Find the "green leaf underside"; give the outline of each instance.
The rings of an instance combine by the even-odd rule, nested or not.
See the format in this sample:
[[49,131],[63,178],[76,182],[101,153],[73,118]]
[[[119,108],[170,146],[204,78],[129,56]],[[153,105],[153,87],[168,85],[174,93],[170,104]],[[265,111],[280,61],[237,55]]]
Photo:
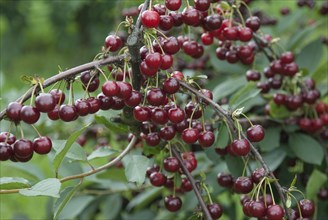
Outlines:
[[97,149],[90,154],[87,158],[87,160],[92,160],[97,158],[108,157],[114,155],[116,155],[118,152],[115,150],[111,149],[107,147],[101,147]]
[[325,184],[328,178],[326,174],[323,173],[316,169],[314,169],[310,176],[306,186],[306,195],[308,199],[315,199],[317,196],[317,194],[322,186]]
[[125,169],[125,173],[126,177],[129,182],[135,182],[138,184],[136,185],[140,185],[144,182],[145,178],[146,171],[149,165],[150,165],[150,161],[147,157],[139,155],[126,155],[122,161],[124,165]]
[[94,196],[84,195],[80,196],[77,196],[72,198],[69,203],[66,204],[66,205],[61,212],[58,217],[58,219],[73,219],[81,213],[95,198]]
[[324,157],[324,153],[322,148],[320,144],[313,138],[308,135],[300,133],[293,133],[289,135],[288,144],[290,148],[291,148],[297,157],[306,162],[312,164],[319,165],[321,164]]
[[26,188],[31,186],[31,185],[29,181],[23,178],[17,177],[4,177],[0,178],[0,188],[1,190],[5,189],[9,189]]
[[128,126],[120,123],[120,124],[115,123],[110,121],[104,116],[95,115],[95,120],[98,124],[102,124],[108,128],[110,130],[117,133],[121,133],[126,134],[128,132],[129,132]]
[[61,182],[58,180],[60,179],[52,178],[48,178],[37,183],[30,188],[26,189],[22,189],[18,191],[21,195],[28,196],[42,196],[59,197],[59,193],[61,185]]

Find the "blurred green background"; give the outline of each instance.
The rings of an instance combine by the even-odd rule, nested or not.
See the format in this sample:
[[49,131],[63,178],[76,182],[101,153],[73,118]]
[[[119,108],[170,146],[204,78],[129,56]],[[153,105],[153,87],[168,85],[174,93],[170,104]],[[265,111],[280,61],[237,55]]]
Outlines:
[[[39,75],[46,78],[62,70],[91,61],[100,50],[108,33],[115,30],[119,22],[123,20],[122,10],[130,6],[138,6],[141,0],[15,0],[0,0],[0,108],[4,108],[8,102],[17,98],[27,90],[28,86],[22,83],[20,79],[21,75]],[[280,44],[287,49],[291,49],[297,53],[307,44],[323,35],[327,35],[327,19],[317,13],[317,9],[311,11],[306,8],[296,8],[296,0],[275,0],[271,1],[259,0],[254,2],[252,8],[263,9],[269,15],[278,19],[278,26],[263,27],[263,31],[281,39]],[[43,197],[24,197],[20,195],[0,195],[0,219],[49,219],[51,208],[51,199]],[[7,165],[11,162],[0,164],[0,177],[7,176],[18,176],[33,179],[33,175],[38,176],[53,177],[48,158],[36,155],[29,164]],[[45,133],[51,133],[55,138],[62,128],[63,124],[46,122],[39,125]],[[69,132],[76,130],[77,123],[70,123],[69,125],[65,124],[64,134],[68,135]],[[326,59],[319,59],[318,68],[322,67],[321,75],[326,75]],[[288,7],[291,11],[290,15],[282,17],[278,11],[283,7]],[[217,77],[217,81],[213,81],[210,87],[217,86],[224,78]],[[0,122],[1,131],[5,130],[8,123]],[[306,24],[311,19],[316,22],[313,27]],[[222,68],[228,69],[230,65],[222,62]],[[322,86],[327,86],[326,78],[321,82]],[[325,48],[322,58],[327,57],[327,52]],[[22,168],[30,172],[21,172]],[[237,72],[239,76],[245,72]],[[242,71],[247,69],[243,66]],[[299,28],[303,25],[304,29]],[[326,91],[327,87],[322,89]]]

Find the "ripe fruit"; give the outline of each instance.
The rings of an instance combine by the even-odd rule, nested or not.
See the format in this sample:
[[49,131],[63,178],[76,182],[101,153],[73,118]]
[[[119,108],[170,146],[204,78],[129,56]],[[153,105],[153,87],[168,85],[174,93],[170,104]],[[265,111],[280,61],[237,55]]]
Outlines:
[[253,31],[249,28],[247,27],[243,27],[245,28],[240,28],[238,31],[238,36],[239,40],[243,42],[247,42],[251,40],[253,36]]
[[159,172],[155,171],[151,173],[149,177],[150,181],[153,186],[155,186],[159,187],[164,185],[166,181],[166,176],[163,174]]
[[218,173],[217,177],[217,181],[219,185],[224,187],[231,188],[233,185],[233,177],[229,174],[222,173]]
[[26,158],[30,157],[33,153],[33,144],[30,140],[26,139],[21,139],[16,141],[13,147],[14,147],[14,155],[17,157],[22,158]]
[[59,111],[59,115],[60,119],[66,122],[74,121],[78,116],[77,111],[75,107],[71,105],[61,105]]
[[263,178],[266,174],[265,170],[263,169],[265,168],[260,167],[262,168],[257,168],[257,169],[253,171],[252,175],[252,179],[254,183],[259,183]]
[[158,133],[159,132],[152,132],[147,134],[145,139],[146,143],[150,146],[157,146],[160,142],[160,137]]
[[215,139],[215,137],[212,131],[204,131],[199,134],[198,139],[199,144],[203,147],[209,147],[214,143]]
[[166,111],[162,109],[157,107],[157,108],[152,109],[151,114],[151,120],[156,124],[161,124],[161,125],[165,124],[168,120],[167,112]]
[[247,138],[252,142],[258,142],[262,140],[263,140],[264,136],[264,128],[260,125],[255,125],[247,129]]
[[231,145],[231,150],[235,155],[240,156],[246,156],[250,151],[250,145],[248,141],[249,140],[243,139],[237,139],[239,140],[234,140]]
[[279,205],[271,205],[267,207],[266,215],[268,219],[269,220],[279,220],[283,219],[284,215],[284,211],[283,208]]
[[191,144],[196,142],[198,139],[198,137],[199,133],[197,129],[193,128],[188,128],[184,129],[182,133],[182,137],[183,141],[187,143],[187,144]]
[[16,102],[13,102],[9,103],[9,104],[6,109],[6,114],[8,118],[12,121],[17,122],[21,120],[20,114],[22,107],[22,105],[20,103]]
[[223,210],[219,204],[213,203],[214,204],[209,204],[208,203],[207,208],[210,214],[213,219],[217,219],[220,218],[223,213]]
[[65,100],[65,93],[64,93],[59,89],[54,89],[49,92],[49,93],[54,97],[56,105],[59,104],[57,105],[61,105]]
[[149,120],[151,116],[151,112],[149,108],[148,107],[136,106],[133,110],[133,114],[135,119],[140,122],[143,122]]
[[154,28],[158,26],[159,25],[160,17],[158,13],[158,12],[150,10],[146,10],[142,13],[141,18],[142,25],[146,27],[147,28]]
[[167,157],[169,158],[165,158],[163,162],[164,168],[166,171],[171,172],[175,172],[179,170],[180,169],[180,165],[179,160],[175,157]]
[[260,25],[260,19],[256,16],[251,16],[253,17],[249,17],[246,21],[246,26],[251,29],[255,32],[259,29]]
[[185,119],[185,115],[184,111],[180,108],[178,107],[173,108],[169,109],[168,114],[168,118],[171,122],[176,124],[181,122]]
[[105,46],[109,51],[114,52],[118,50],[122,45],[122,41],[119,36],[113,35],[108,35],[105,40]]
[[178,92],[179,88],[180,88],[180,84],[178,80],[176,78],[170,77],[171,78],[167,78],[163,83],[163,90],[168,94],[173,94],[177,92]]
[[7,139],[7,142],[6,143],[10,145],[14,143],[16,140],[16,136],[15,136],[11,133],[5,132],[1,132],[0,135],[0,142],[5,142]]
[[13,154],[13,150],[11,146],[11,145],[3,143],[4,142],[0,142],[0,161],[5,161],[9,159],[10,159]]
[[35,107],[29,106],[24,106],[21,108],[20,115],[21,120],[25,122],[25,123],[32,124],[36,123],[39,119],[40,117],[40,113]]
[[198,25],[200,21],[199,15],[199,11],[192,7],[186,7],[182,12],[182,19],[185,24],[192,26],[196,26]]
[[177,10],[181,7],[182,1],[183,0],[165,0],[165,5],[167,8],[168,9],[172,11],[176,11]]
[[314,203],[311,201],[307,199],[301,199],[303,200],[299,201],[300,209],[301,209],[301,213],[303,217],[309,217],[313,216],[315,209]]
[[145,62],[149,68],[154,69],[159,69],[160,66],[162,61],[161,58],[161,54],[157,52],[153,52],[155,53],[148,53],[145,59]]
[[242,194],[246,194],[250,192],[253,188],[253,183],[251,179],[251,178],[242,176],[244,177],[238,177],[235,181],[233,187],[234,191],[237,193]]
[[181,200],[179,197],[173,197],[171,194],[170,196],[166,196],[164,199],[164,203],[167,210],[171,212],[175,212],[179,210],[180,209],[182,205],[182,201]]
[[52,142],[50,138],[46,136],[42,136],[44,137],[39,137],[35,139],[34,138],[33,144],[33,148],[34,152],[38,153],[39,154],[46,154],[50,152],[52,147]]
[[159,106],[165,104],[165,96],[166,98],[164,91],[158,88],[155,88],[148,90],[146,96],[147,100],[149,104],[155,106]]
[[264,217],[266,213],[266,208],[263,202],[257,201],[253,201],[249,206],[249,211],[250,215],[257,218]]
[[181,188],[184,192],[188,192],[192,190],[193,190],[193,188],[191,182],[186,178],[182,178],[181,183]]
[[90,110],[90,105],[88,101],[83,99],[77,99],[75,102],[74,106],[76,109],[78,115],[81,116],[87,116],[85,115],[89,114]]
[[120,90],[120,89],[116,82],[114,81],[106,81],[102,86],[102,90],[103,94],[109,97],[115,96],[119,94]]
[[117,86],[119,87],[119,92],[116,96],[121,99],[124,100],[126,100],[130,98],[132,94],[132,87],[130,83],[124,82],[117,82]]

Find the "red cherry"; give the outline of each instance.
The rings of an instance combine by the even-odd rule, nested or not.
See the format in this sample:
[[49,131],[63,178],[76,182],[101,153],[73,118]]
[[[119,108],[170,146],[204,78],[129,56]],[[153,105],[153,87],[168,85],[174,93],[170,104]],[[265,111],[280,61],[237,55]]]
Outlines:
[[184,192],[188,192],[193,190],[193,188],[191,182],[186,178],[182,178],[181,183],[181,188]]
[[193,128],[188,128],[184,129],[182,133],[182,137],[183,141],[187,143],[187,144],[191,144],[195,143],[198,139],[198,137],[199,133],[197,129]]
[[16,140],[16,135],[15,137],[12,133],[6,132],[1,132],[0,135],[0,142],[5,142],[6,140],[6,143],[10,145],[14,143]]
[[148,54],[145,59],[145,61],[148,67],[152,69],[159,69],[160,66],[162,61],[161,58],[161,54],[157,52],[153,52],[155,53],[148,53]]
[[20,115],[21,120],[25,122],[25,123],[32,124],[36,123],[39,119],[40,117],[40,113],[35,107],[29,106],[24,106],[21,108]]
[[43,112],[48,112],[52,111],[55,108],[56,104],[54,97],[49,93],[41,93],[36,97],[35,102],[35,106],[38,111]]
[[246,177],[238,177],[235,181],[233,187],[234,191],[237,193],[242,194],[246,194],[250,192],[253,188],[253,183],[251,179],[252,178]]
[[179,170],[180,168],[180,164],[179,160],[175,157],[167,157],[169,158],[165,158],[163,162],[164,168],[166,171],[171,172],[175,172]]
[[50,152],[52,147],[52,142],[50,138],[46,136],[42,136],[44,137],[39,137],[35,139],[34,139],[33,143],[33,147],[34,151],[35,152],[39,154],[46,154]]
[[161,62],[162,60],[161,64],[160,69],[165,70],[166,70],[172,67],[173,63],[173,59],[172,55],[167,54],[163,54],[161,58]]
[[155,106],[159,106],[165,104],[165,99],[166,97],[164,91],[158,88],[155,88],[148,90],[146,96],[147,100],[149,104]]
[[160,133],[159,134],[161,138],[168,141],[173,139],[175,137],[176,131],[174,127],[172,126],[165,126],[167,127],[163,127],[160,129]]
[[172,11],[176,11],[181,7],[182,1],[183,0],[165,0],[165,5],[167,8],[168,9]]
[[232,187],[234,182],[233,181],[233,177],[229,174],[222,173],[218,173],[217,177],[217,181],[220,186],[230,188]]
[[98,98],[93,97],[89,97],[86,101],[88,102],[90,106],[89,111],[90,114],[93,114],[99,111],[100,109],[100,104],[101,106],[100,100],[96,99]]
[[179,81],[175,78],[172,77],[168,78],[163,82],[163,90],[168,94],[173,94],[179,91],[180,85]]
[[257,169],[253,171],[252,175],[252,179],[254,183],[259,183],[263,178],[266,174],[265,170],[263,169],[265,168],[260,167],[262,168],[257,168]]
[[252,202],[249,206],[249,211],[250,215],[257,218],[264,217],[266,213],[266,208],[263,202],[257,201]]
[[159,187],[164,185],[166,181],[166,176],[163,174],[159,172],[155,172],[157,171],[153,172],[152,172],[149,177],[150,181],[153,186]]
[[215,137],[212,131],[204,131],[199,134],[198,139],[199,144],[203,147],[209,147],[214,143],[215,139]]
[[125,100],[129,99],[132,95],[132,85],[130,83],[124,82],[117,82],[117,84],[119,88],[119,92],[116,96],[121,99],[124,100]]
[[109,97],[115,96],[119,94],[120,90],[120,89],[116,82],[114,81],[106,81],[102,86],[102,90],[103,94]]
[[168,114],[168,118],[172,123],[176,124],[181,122],[185,119],[185,115],[184,111],[180,108],[178,107],[173,108],[169,109]]
[[97,96],[97,98],[100,102],[100,109],[105,110],[106,110],[110,109],[113,104],[113,99],[110,97],[105,96],[103,93],[99,93]]
[[247,138],[252,142],[258,142],[262,140],[263,140],[265,134],[264,132],[264,128],[260,125],[255,125],[247,129]]
[[171,212],[175,212],[179,210],[180,209],[182,205],[182,201],[181,200],[179,197],[175,197],[171,195],[172,196],[166,196],[164,199],[164,203],[167,210]]
[[114,52],[118,50],[122,45],[122,41],[119,36],[111,35],[110,35],[106,37],[105,42],[105,47],[110,50],[108,51]]
[[147,28],[154,28],[158,26],[159,25],[160,17],[158,13],[158,12],[150,10],[146,10],[142,13],[141,17],[141,21],[144,27],[145,26]]
[[143,122],[149,120],[151,116],[151,112],[149,108],[148,107],[136,106],[133,110],[133,114],[135,119],[140,122]]
[[59,115],[60,119],[66,122],[68,122],[76,120],[78,116],[77,112],[75,107],[70,105],[61,105],[59,111]]
[[29,140],[25,139],[21,139],[16,141],[13,147],[14,153],[14,155],[20,158],[26,158],[30,157],[33,153],[33,143]]
[[245,28],[240,28],[238,31],[238,36],[239,40],[243,42],[247,42],[251,40],[253,36],[253,32],[252,29],[251,29],[247,27],[243,27]]
[[59,105],[63,104],[63,103],[65,100],[65,93],[64,93],[59,89],[54,89],[49,92],[53,97],[54,97],[56,105],[58,104]]
[[161,124],[161,125],[165,124],[168,120],[168,115],[166,111],[161,108],[157,108],[159,107],[152,109],[151,114],[151,120],[156,124]]
[[240,156],[246,156],[250,151],[250,145],[248,141],[249,140],[243,139],[237,139],[239,140],[234,140],[231,145],[231,150],[235,155]]
[[132,90],[132,92],[130,98],[129,98],[125,100],[124,101],[125,104],[130,107],[135,107],[140,104],[140,103],[142,100],[142,96],[140,92],[135,90]]
[[90,110],[90,105],[88,101],[83,99],[77,99],[75,102],[74,106],[76,109],[78,115],[81,116],[87,116],[85,115],[89,114]]
[[195,8],[200,11],[207,11],[209,9],[211,1],[209,0],[194,0]]
[[215,203],[211,204],[209,204],[208,203],[207,208],[210,214],[213,219],[217,219],[221,217],[223,213],[223,209],[222,208],[219,204]]
[[250,18],[246,19],[246,26],[251,29],[255,32],[260,28],[261,22],[260,24],[260,19],[256,16],[251,16],[253,17],[248,17]]
[[17,102],[10,102],[6,109],[6,114],[8,118],[12,121],[17,122],[21,120],[20,113],[23,106],[21,106],[23,105]]
[[199,14],[198,10],[192,7],[186,7],[182,12],[182,19],[185,24],[192,26],[198,26],[200,21]]
[[283,208],[279,205],[271,205],[267,207],[266,215],[268,220],[282,220],[284,216],[284,212]]
[[311,201],[307,199],[304,199],[299,202],[299,203],[301,211],[302,217],[312,217],[314,213],[315,209],[314,203]]
[[12,148],[11,145],[3,143],[4,142],[0,142],[0,161],[5,161],[9,159],[13,156],[14,153]]

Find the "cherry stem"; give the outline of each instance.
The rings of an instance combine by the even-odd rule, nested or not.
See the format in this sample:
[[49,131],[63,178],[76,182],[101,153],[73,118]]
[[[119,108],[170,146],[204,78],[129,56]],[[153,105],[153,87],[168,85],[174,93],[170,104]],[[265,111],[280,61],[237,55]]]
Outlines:
[[44,93],[44,90],[41,82],[39,80],[38,83],[40,87],[42,93]]
[[127,22],[126,21],[122,21],[122,23],[121,21],[116,29],[115,34],[116,36],[122,24],[126,24]]
[[8,132],[6,136],[5,142],[3,143],[7,144],[10,134],[12,128],[13,122],[11,122],[9,128]]
[[31,96],[30,102],[30,106],[32,106],[34,98],[34,96],[36,91],[37,85],[34,85],[34,86]]
[[158,33],[164,37],[164,39],[168,40],[168,38],[164,33],[157,29],[155,29],[157,33]]
[[[249,157],[248,156],[245,162],[244,160],[244,166],[242,174],[242,176],[245,176],[247,166],[249,161]],[[243,157],[243,159],[244,159],[244,158]]]
[[268,184],[271,195],[273,202],[274,206],[276,203],[274,197],[273,191],[271,185],[270,180],[266,178],[266,184]]
[[104,72],[103,73],[102,69],[97,66],[95,66],[98,71],[103,75],[106,81],[108,81],[108,79]]
[[303,219],[301,211],[300,206],[298,202],[298,201],[293,194],[289,193],[287,194],[294,199],[297,205],[300,217],[300,219]]
[[202,186],[205,190],[206,192],[211,205],[213,204],[213,203],[209,190],[206,185],[207,184],[203,183]]
[[19,126],[21,135],[21,139],[25,138],[24,137],[24,132],[20,123]]
[[190,7],[189,1],[187,0],[185,0],[188,7]]
[[244,27],[245,27],[245,22],[243,16],[239,10],[239,8],[236,9],[238,15],[239,15],[240,18]]
[[42,136],[38,130],[35,126],[31,124],[32,128],[35,130],[39,137],[43,137]]
[[179,161],[182,169],[184,173],[190,182],[192,186],[196,196],[199,202],[202,209],[205,214],[207,220],[211,220],[213,219],[210,214],[203,199],[194,179],[190,172],[189,172],[182,159],[179,151],[174,147],[172,147],[172,151],[175,156]]

